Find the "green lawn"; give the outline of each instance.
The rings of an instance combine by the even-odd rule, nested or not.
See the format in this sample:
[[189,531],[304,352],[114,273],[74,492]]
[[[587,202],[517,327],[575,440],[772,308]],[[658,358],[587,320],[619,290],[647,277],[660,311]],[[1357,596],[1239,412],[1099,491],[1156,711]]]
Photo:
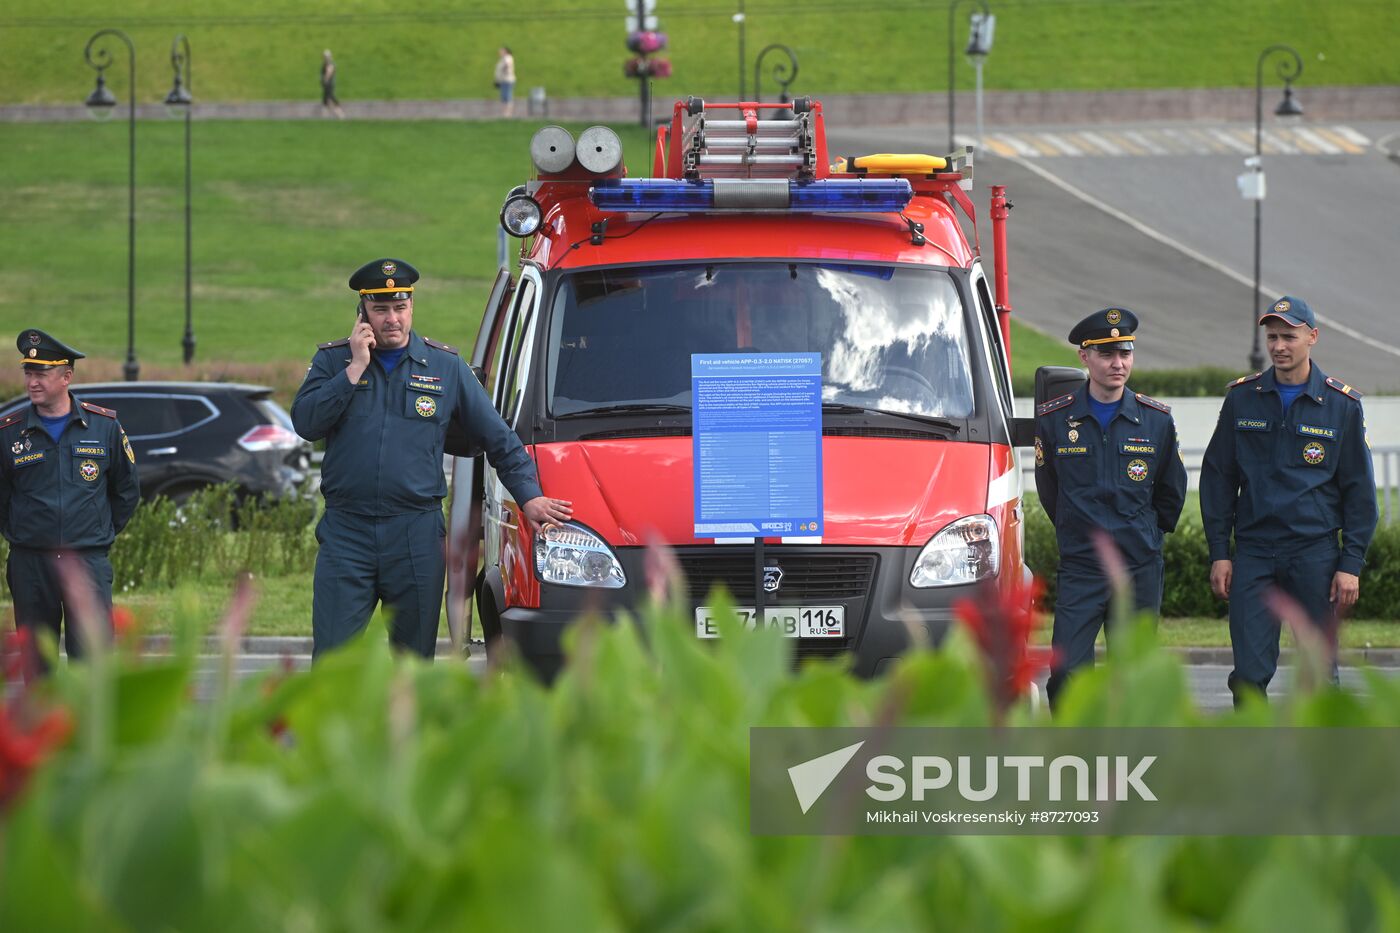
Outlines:
[[[527,151],[535,123],[234,122],[198,123],[194,132],[194,328],[199,346],[196,367],[188,373],[179,365],[184,314],[183,127],[171,121],[138,123],[136,350],[146,378],[238,379],[273,384],[286,400],[299,383],[315,344],[348,333],[354,296],[344,284],[350,272],[369,258],[387,254],[412,261],[422,272],[416,325],[420,332],[458,345],[473,338],[496,264],[498,213],[505,194],[532,174]],[[79,367],[80,378],[118,378],[126,344],[127,204],[125,123],[12,125],[0,135],[0,214],[13,219],[0,278],[0,335],[40,324],[93,357]],[[1013,353],[1017,371],[1050,362],[1076,363],[1069,345],[1014,322]],[[649,173],[649,147],[641,129],[621,126],[631,165]],[[0,393],[18,393],[17,375],[0,368]]]
[[[313,122],[219,122],[196,124],[194,148],[194,321],[201,370],[208,375],[297,384],[316,343],[349,333],[354,297],[345,284],[350,272],[368,259],[387,254],[412,261],[421,271],[418,330],[454,344],[472,338],[496,264],[498,214],[505,194],[531,174],[527,143],[536,126],[519,123],[385,123]],[[13,223],[0,276],[0,335],[41,323],[96,358],[79,373],[116,375],[126,344],[127,207],[126,124],[113,124],[13,125],[0,134],[0,212]],[[178,372],[184,311],[182,126],[152,121],[138,124],[136,350],[153,376]],[[643,133],[624,129],[634,165],[642,160]]]
[[[194,7],[177,0],[130,0],[117,11],[99,0],[68,0],[57,8],[41,0],[10,0],[0,21],[0,53],[7,66],[0,98],[7,102],[79,102],[89,94],[94,78],[83,60],[84,43],[101,26],[123,26],[137,43],[139,99],[162,100],[172,84],[167,52],[176,33],[187,34],[192,48],[194,93],[201,100],[319,99],[318,71],[323,47],[335,51],[342,99],[489,97],[497,46],[506,43],[515,51],[520,89],[544,84],[554,96],[634,95],[635,83],[623,76],[625,4],[612,0],[538,0],[527,12],[503,0],[399,4],[368,0],[349,5],[325,0],[290,5],[273,0],[209,0]],[[1207,0],[993,0],[997,23],[994,49],[984,70],[987,87],[1011,89],[1251,86],[1258,52],[1274,42],[1295,45],[1306,59],[1302,85],[1389,84],[1400,81],[1400,7],[1391,0],[1309,3],[1292,0],[1243,0],[1225,5]],[[794,93],[930,91],[946,88],[947,3],[901,0],[855,6],[823,0],[749,0],[746,7],[747,78],[751,92],[754,55],[771,42],[790,45],[801,61]],[[656,7],[661,29],[669,34],[674,77],[658,82],[660,94],[736,97],[738,75],[735,0],[665,0]],[[961,57],[971,5],[962,6],[955,29],[960,86],[970,86],[973,72]],[[109,82],[120,95],[128,85],[124,47]]]
[[[139,621],[143,632],[162,635],[173,631],[175,618],[190,618],[213,631],[232,590],[230,584],[203,582],[178,588],[117,595],[116,604],[130,609]],[[257,578],[259,599],[247,633],[253,635],[310,636],[312,593],[310,576],[293,576]],[[1170,646],[1229,646],[1228,622],[1223,619],[1163,619],[1158,630],[1162,644]],[[1400,648],[1400,621],[1348,620],[1341,629],[1341,645],[1346,648]],[[1046,614],[1034,638],[1041,643],[1049,643],[1051,616]],[[12,606],[7,602],[0,602],[0,618],[9,618]],[[440,621],[440,637],[448,637],[445,610]],[[1285,631],[1282,642],[1286,648],[1292,645],[1291,636]],[[473,633],[480,638],[479,624]]]

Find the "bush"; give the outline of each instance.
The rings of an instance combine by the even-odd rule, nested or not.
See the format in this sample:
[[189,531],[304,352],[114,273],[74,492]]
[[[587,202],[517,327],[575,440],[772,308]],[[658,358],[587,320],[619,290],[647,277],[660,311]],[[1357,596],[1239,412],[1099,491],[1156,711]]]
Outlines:
[[[791,668],[790,643],[768,631],[700,643],[683,608],[648,610],[640,625],[586,626],[574,632],[572,665],[550,691],[518,672],[475,678],[460,663],[393,660],[379,636],[359,639],[306,672],[216,687],[207,702],[190,703],[199,633],[186,634],[172,659],[101,658],[61,672],[51,684],[52,700],[79,714],[73,740],[34,774],[0,819],[0,929],[260,930],[639,929],[907,930],[1296,929],[1299,917],[1332,919],[1307,929],[1380,929],[1395,908],[1396,846],[1386,838],[962,836],[756,837],[749,832],[749,729],[754,726],[988,726],[995,715],[972,642],[958,631],[942,652],[911,654],[881,681],[855,681],[834,662]],[[1076,677],[1059,721],[1066,726],[1201,726],[1179,662],[1132,637],[1111,663]],[[1400,723],[1400,693],[1376,687],[1367,698],[1326,693],[1222,716],[1211,724],[1393,727]],[[1044,723],[1043,715],[1017,705],[1008,726]]]
[[[1188,508],[1183,514],[1175,532],[1165,536],[1163,551],[1165,566],[1164,594],[1161,615],[1167,618],[1195,617],[1204,618],[1224,618],[1228,613],[1228,604],[1215,598],[1209,587],[1209,551],[1199,513]],[[1368,551],[1358,602],[1351,615],[1356,618],[1400,621],[1400,523],[1379,527]],[[1028,496],[1025,505],[1025,560],[1033,572],[1042,579],[1046,590],[1043,604],[1047,611],[1053,607],[1058,566],[1058,548],[1053,527],[1036,497]]]
[[[308,572],[314,564],[316,545],[312,531],[317,509],[316,501],[303,497],[237,499],[231,484],[202,488],[179,505],[163,497],[141,503],[110,550],[115,594],[171,586],[180,582],[213,578],[227,579],[241,570],[269,576]],[[8,544],[0,540],[0,561],[8,556]],[[8,586],[0,578],[0,597],[9,598]]]
[[[1202,366],[1185,369],[1135,369],[1130,380],[1131,389],[1156,398],[1179,397],[1223,397],[1227,385],[1247,372],[1214,366]],[[1034,369],[1026,369],[1017,372],[1013,378],[1013,389],[1017,395],[1026,398],[1034,398]]]

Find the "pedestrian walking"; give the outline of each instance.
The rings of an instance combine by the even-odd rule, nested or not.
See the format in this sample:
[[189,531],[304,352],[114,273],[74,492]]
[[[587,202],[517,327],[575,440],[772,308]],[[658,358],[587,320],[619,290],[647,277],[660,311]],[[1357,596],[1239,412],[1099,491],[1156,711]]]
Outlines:
[[1211,562],[1210,584],[1217,597],[1228,600],[1234,668],[1227,680],[1237,706],[1250,693],[1266,696],[1279,656],[1280,625],[1263,598],[1272,587],[1292,595],[1335,647],[1336,623],[1356,603],[1365,555],[1379,520],[1375,484],[1361,401],[1362,394],[1340,379],[1327,376],[1310,358],[1319,335],[1314,313],[1305,300],[1285,295],[1260,317],[1273,366],[1230,384],[1201,467],[1200,502]]
[[81,401],[70,390],[75,363],[86,356],[38,329],[21,330],[17,341],[29,403],[0,421],[0,528],[10,545],[6,571],[18,626],[62,636],[69,659],[81,658],[86,648],[75,614],[83,607],[63,585],[62,564],[75,565],[90,582],[103,615],[96,623],[110,635],[113,573],[108,552],[114,540],[132,517],[140,496],[133,450],[113,410]]
[[336,68],[330,49],[325,49],[323,53],[323,58],[320,71],[320,80],[322,91],[322,102],[323,112],[333,112],[337,118],[344,119],[344,113],[335,92]]
[[1164,575],[1162,548],[1164,534],[1174,530],[1184,505],[1187,481],[1169,406],[1126,388],[1133,365],[1137,316],[1125,308],[1108,308],[1085,317],[1068,334],[1089,374],[1086,389],[1042,403],[1036,410],[1035,475],[1040,501],[1055,528],[1060,557],[1052,638],[1054,657],[1046,695],[1053,709],[1071,673],[1094,662],[1095,641],[1108,616],[1113,588],[1095,546],[1095,531],[1105,531],[1127,564],[1136,609],[1160,612]]
[[349,286],[360,297],[351,336],[320,345],[291,409],[295,429],[306,440],[326,440],[321,489],[327,507],[315,533],[320,546],[315,570],[313,602],[313,655],[318,656],[364,630],[378,601],[391,607],[390,636],[393,645],[431,659],[435,650],[445,575],[445,526],[441,503],[448,491],[442,465],[448,422],[456,422],[485,454],[529,527],[559,524],[572,516],[571,503],[543,496],[532,461],[516,434],[498,415],[481,384],[454,348],[418,334],[414,329],[414,286],[420,273],[403,260],[385,258],[368,263],[350,276]]
[[493,77],[493,83],[497,90],[502,107],[501,115],[506,118],[513,117],[513,90],[516,82],[515,65],[513,55],[508,47],[502,45],[498,50],[498,59],[495,66]]

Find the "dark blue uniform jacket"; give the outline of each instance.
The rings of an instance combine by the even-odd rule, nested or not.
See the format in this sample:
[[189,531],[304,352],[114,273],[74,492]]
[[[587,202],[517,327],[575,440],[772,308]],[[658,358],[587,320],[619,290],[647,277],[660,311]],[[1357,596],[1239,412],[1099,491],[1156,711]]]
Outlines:
[[107,548],[131,518],[139,502],[139,486],[132,449],[114,411],[83,402],[70,394],[72,415],[58,441],[52,441],[32,403],[0,421],[0,528],[11,545],[38,550]]
[[1232,532],[1238,548],[1264,554],[1300,548],[1341,531],[1340,571],[1359,575],[1379,518],[1371,455],[1365,438],[1361,394],[1339,380],[1329,378],[1313,363],[1306,387],[1284,415],[1273,369],[1236,381],[1228,390],[1203,462],[1200,485],[1201,509],[1211,560],[1229,559]]
[[371,516],[385,516],[436,509],[447,492],[442,463],[448,421],[457,420],[484,451],[501,480],[521,504],[541,495],[533,462],[516,434],[500,419],[483,387],[455,350],[411,332],[406,355],[389,375],[375,358],[354,386],[345,374],[352,356],[346,338],[319,347],[290,411],[296,431],[306,440],[326,439],[321,488],[328,507]]
[[1105,432],[1092,414],[1086,389],[1045,403],[1036,409],[1036,483],[1040,500],[1056,530],[1061,561],[1099,561],[1091,533],[1097,527],[1108,532],[1130,566],[1139,566],[1159,556],[1164,533],[1174,530],[1185,501],[1186,473],[1179,452],[1175,426],[1168,406],[1130,390],[1124,392],[1120,408]]

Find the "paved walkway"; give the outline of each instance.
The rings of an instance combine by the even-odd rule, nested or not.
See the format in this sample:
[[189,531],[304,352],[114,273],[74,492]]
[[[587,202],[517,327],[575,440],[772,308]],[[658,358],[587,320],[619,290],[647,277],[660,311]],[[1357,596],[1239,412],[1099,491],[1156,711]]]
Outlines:
[[[1252,87],[1095,91],[989,91],[984,94],[984,125],[998,128],[1056,124],[1103,124],[1167,121],[1230,121],[1253,124],[1256,92]],[[940,125],[947,122],[946,92],[898,94],[822,94],[819,89],[801,87],[798,92],[819,97],[827,115],[845,125]],[[1400,119],[1400,86],[1300,87],[1297,92],[1309,123]],[[345,101],[347,118],[386,120],[482,120],[499,118],[499,104],[492,99]],[[543,113],[530,113],[527,89],[522,88],[517,104],[518,119],[623,122],[639,119],[637,97],[550,98]],[[305,120],[324,117],[318,100],[196,104],[193,113],[197,119]],[[59,105],[0,105],[0,122],[55,122],[87,119],[85,106],[78,103]],[[688,92],[678,84],[656,89],[654,115],[669,118],[672,95],[683,96]],[[969,129],[976,102],[972,91],[955,95],[961,129]],[[154,118],[164,113],[164,104],[152,103],[137,106],[140,118]]]

